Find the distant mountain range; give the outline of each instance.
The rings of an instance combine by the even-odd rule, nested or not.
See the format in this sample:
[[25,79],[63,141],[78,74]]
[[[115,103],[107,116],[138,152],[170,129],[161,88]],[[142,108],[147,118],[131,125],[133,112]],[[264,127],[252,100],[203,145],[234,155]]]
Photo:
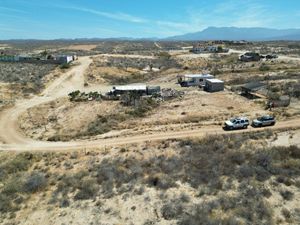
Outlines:
[[236,41],[240,40],[255,41],[274,41],[278,40],[287,41],[300,41],[300,29],[282,29],[260,28],[249,28],[227,27],[208,27],[202,31],[193,33],[189,33],[181,35],[164,38],[151,37],[147,38],[120,37],[112,38],[86,38],[64,39],[46,40],[24,39],[6,40],[0,41],[4,43],[7,42],[42,41],[59,41],[84,42],[113,41],[184,41],[217,40],[229,40]]
[[209,27],[199,32],[192,33],[176,36],[166,38],[166,40],[183,41],[206,40],[238,40],[259,41],[285,40],[300,40],[300,29],[281,29],[259,28],[248,28],[226,27]]

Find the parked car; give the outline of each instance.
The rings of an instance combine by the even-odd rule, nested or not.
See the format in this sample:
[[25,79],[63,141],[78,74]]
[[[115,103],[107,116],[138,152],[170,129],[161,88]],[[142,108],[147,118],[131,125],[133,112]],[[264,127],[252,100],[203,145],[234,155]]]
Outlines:
[[241,129],[247,129],[247,128],[249,125],[249,119],[245,117],[236,117],[238,118],[233,118],[229,120],[226,121],[224,125],[224,129],[228,130]]
[[274,117],[269,115],[265,115],[265,116],[260,117],[252,121],[252,126],[255,127],[271,126],[275,125],[276,121]]
[[270,55],[266,55],[266,59],[269,60],[278,58],[278,56],[274,54]]

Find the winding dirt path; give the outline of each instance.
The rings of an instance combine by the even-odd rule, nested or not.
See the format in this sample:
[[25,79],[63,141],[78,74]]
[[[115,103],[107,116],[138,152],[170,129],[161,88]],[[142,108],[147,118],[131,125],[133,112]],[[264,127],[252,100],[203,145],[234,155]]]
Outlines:
[[[4,143],[0,145],[0,150],[15,151],[57,151],[68,150],[89,149],[110,146],[124,145],[129,144],[178,138],[201,137],[207,135],[228,133],[219,126],[211,127],[205,127],[200,129],[179,131],[158,132],[152,134],[110,138],[106,139],[89,140],[85,140],[65,142],[55,142],[39,141],[31,139],[25,136],[19,128],[18,123],[19,116],[29,108],[54,100],[60,97],[65,96],[69,93],[75,90],[85,90],[84,85],[84,73],[92,62],[91,57],[81,57],[79,60],[79,65],[74,66],[71,70],[62,75],[54,81],[45,89],[41,95],[33,97],[32,99],[26,100],[20,100],[16,102],[15,106],[0,113],[0,140]],[[263,129],[270,129],[274,130],[294,128],[300,128],[300,118],[294,120],[278,122],[274,127],[256,129],[254,128],[249,128],[245,130],[232,131],[232,133],[255,132],[260,131]]]
[[[10,108],[1,112],[0,117],[0,140],[4,142],[4,146],[7,144],[32,145],[45,145],[46,143],[33,140],[24,136],[20,130],[18,124],[18,119],[20,115],[28,109],[41,104],[51,101],[55,100],[57,98],[68,95],[71,92],[75,90],[82,90],[84,87],[84,73],[89,66],[92,62],[92,59],[89,57],[83,57],[79,59],[79,65],[74,66],[71,70],[62,75],[54,81],[38,96],[36,96],[28,100],[26,99],[18,100],[12,109]],[[3,146],[0,146],[1,150]]]

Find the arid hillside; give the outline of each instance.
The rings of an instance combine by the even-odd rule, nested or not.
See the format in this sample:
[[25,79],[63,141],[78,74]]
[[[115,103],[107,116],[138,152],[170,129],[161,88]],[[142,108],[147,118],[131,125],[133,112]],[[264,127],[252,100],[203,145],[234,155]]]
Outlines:
[[44,153],[0,153],[1,162],[0,185],[0,224],[9,224],[77,224],[187,224],[192,225],[223,224],[227,225],[262,224],[268,225],[283,224],[299,224],[300,176],[300,148],[295,146],[283,147],[269,145],[277,140],[276,135],[267,131],[262,133],[243,135],[209,136],[202,139],[173,140],[112,148],[102,148],[98,150],[70,152]]

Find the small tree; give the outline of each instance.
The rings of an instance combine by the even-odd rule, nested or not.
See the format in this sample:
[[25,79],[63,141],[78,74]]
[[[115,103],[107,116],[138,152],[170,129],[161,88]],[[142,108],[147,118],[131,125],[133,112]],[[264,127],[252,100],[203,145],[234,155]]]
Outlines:
[[45,50],[40,53],[42,57],[46,57],[48,54],[47,50]]
[[72,92],[67,95],[69,96],[71,101],[74,101],[76,97],[78,97],[80,93],[80,91],[79,90]]

